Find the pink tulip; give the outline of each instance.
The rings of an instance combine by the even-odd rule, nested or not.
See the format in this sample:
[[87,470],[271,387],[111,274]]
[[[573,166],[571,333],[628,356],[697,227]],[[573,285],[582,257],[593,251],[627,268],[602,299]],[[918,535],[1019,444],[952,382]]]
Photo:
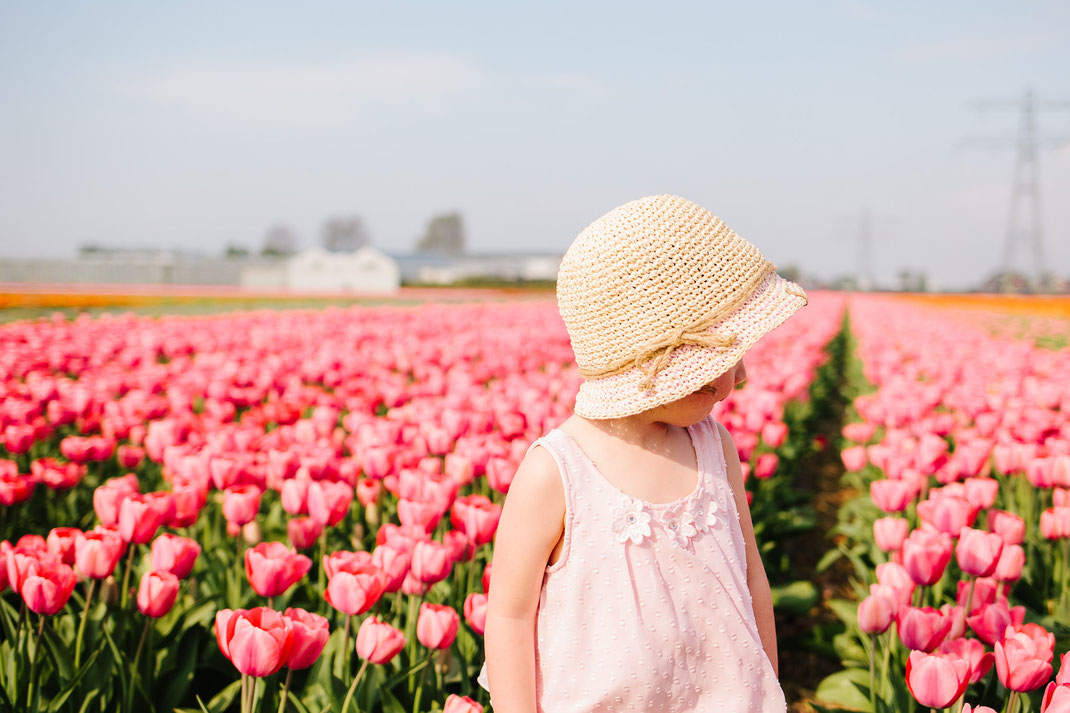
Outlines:
[[385,592],[396,592],[400,590],[410,567],[411,561],[411,552],[384,544],[376,547],[372,554],[372,563],[382,571],[386,577]]
[[1020,545],[1013,544],[1009,545],[1004,545],[1000,558],[995,571],[993,574],[994,578],[1002,582],[1011,583],[1016,582],[1021,576],[1025,560],[1025,556],[1023,548]]
[[484,633],[487,610],[488,598],[486,594],[473,592],[466,597],[463,607],[464,617],[473,630],[482,635]]
[[477,546],[491,542],[494,536],[501,513],[501,508],[485,496],[476,494],[459,498],[454,502],[451,514],[451,524],[474,541]]
[[997,674],[1001,683],[1011,691],[1026,692],[1038,688],[1048,681],[1052,673],[1052,667],[1049,660],[1045,660],[1046,650],[1039,646],[1037,641],[1025,632],[1008,630],[1001,641],[996,641],[994,645],[994,657]]
[[66,605],[76,583],[77,579],[71,567],[58,561],[50,562],[36,561],[29,566],[22,579],[19,591],[27,607],[33,612],[44,615],[54,615]]
[[197,486],[176,486],[171,494],[175,508],[175,512],[168,526],[174,528],[188,527],[196,522],[200,512],[206,503],[207,495],[203,489]]
[[59,557],[62,562],[69,565],[75,565],[75,546],[78,534],[82,534],[78,528],[68,527],[58,527],[52,529],[49,533],[46,540],[48,550]]
[[949,706],[962,695],[969,681],[969,662],[955,656],[939,653],[924,653],[920,651],[911,651],[906,664],[906,680],[908,688],[913,696],[921,705],[936,708],[944,708]]
[[370,609],[380,597],[385,589],[386,579],[382,572],[371,563],[351,566],[336,572],[330,577],[324,598],[331,606],[348,615],[362,614]]
[[1065,683],[1070,684],[1070,652],[1067,652],[1060,655],[1060,669],[1055,679],[1056,683],[1061,684]]
[[151,547],[151,555],[153,570],[169,572],[181,580],[187,577],[191,571],[201,550],[200,545],[194,540],[176,535],[165,533],[153,539]]
[[118,445],[116,457],[121,467],[127,470],[131,470],[138,467],[144,458],[145,454],[145,450],[140,447],[132,445]]
[[991,507],[995,500],[999,490],[999,482],[992,478],[986,478],[974,477],[968,478],[965,482],[965,497],[970,503],[983,509]]
[[1041,513],[1040,522],[1040,531],[1043,537],[1050,540],[1070,538],[1070,507],[1054,507],[1048,508]]
[[356,482],[355,490],[357,498],[361,505],[366,508],[376,503],[382,488],[380,481],[368,478],[362,478]]
[[952,625],[952,621],[943,615],[940,611],[930,607],[917,608],[908,606],[900,606],[897,617],[897,631],[900,639],[905,646],[910,649],[931,652],[942,642]]
[[968,703],[965,703],[961,713],[999,713],[989,706],[977,706],[975,707]]
[[263,542],[245,551],[245,569],[249,582],[259,596],[270,597],[281,595],[303,577],[310,570],[312,562],[308,557],[295,553],[280,542]]
[[1004,598],[979,609],[976,614],[967,617],[967,622],[972,630],[986,643],[993,645],[1002,638],[1007,628],[1013,625],[1022,623],[1024,615],[1024,607],[1009,608]]
[[883,517],[874,521],[873,528],[874,538],[878,548],[885,552],[892,552],[898,550],[907,536],[910,528],[909,523],[905,518],[893,517]]
[[289,519],[287,523],[287,530],[288,536],[291,542],[296,549],[308,549],[314,546],[317,540],[321,535],[323,531],[323,526],[310,517],[304,516]]
[[932,498],[926,500],[917,504],[917,514],[921,520],[938,530],[954,537],[958,535],[962,528],[971,525],[977,513],[977,508],[964,498],[953,496],[947,496]]
[[1045,689],[1041,703],[1040,713],[1070,713],[1070,683],[1064,683],[1050,682]]
[[308,510],[311,517],[322,525],[331,526],[338,524],[348,512],[354,495],[353,487],[346,483],[340,482],[318,481],[310,484],[308,490]]
[[917,585],[931,585],[940,579],[953,551],[951,539],[945,534],[916,528],[904,541],[901,548],[903,564]]
[[996,602],[998,593],[998,581],[991,577],[979,577],[974,580],[973,592],[969,604],[965,600],[970,587],[969,582],[961,580],[957,583],[956,602],[969,613],[973,613],[982,607]]
[[293,645],[285,665],[292,670],[299,670],[311,666],[319,657],[329,637],[329,627],[328,620],[324,617],[299,608],[287,608],[284,617],[288,618],[293,631]]
[[141,577],[137,598],[137,605],[140,611],[147,616],[155,618],[163,616],[169,612],[173,606],[176,599],[179,587],[179,580],[174,574],[164,571],[148,571]]
[[870,497],[879,509],[889,513],[899,512],[905,509],[914,496],[914,490],[906,481],[885,478],[871,482],[870,487]]
[[119,535],[105,531],[95,531],[80,534],[76,537],[75,548],[75,563],[79,572],[92,579],[104,579],[111,575],[124,551],[124,543]]
[[358,630],[356,641],[356,653],[362,658],[374,664],[386,664],[404,648],[406,641],[404,634],[393,626],[379,621],[373,616],[365,618]]
[[976,576],[985,577],[990,576],[996,569],[1003,546],[1003,540],[997,533],[990,533],[968,527],[963,527],[959,535],[959,540],[956,546],[955,551],[957,562],[964,573]]
[[841,450],[841,458],[845,468],[849,472],[857,472],[863,469],[867,463],[866,450],[864,446],[853,446]]
[[468,697],[455,694],[450,694],[446,699],[442,713],[483,713],[483,706],[472,699]]
[[163,523],[162,514],[155,500],[147,495],[134,493],[122,500],[119,510],[119,532],[125,543],[146,544],[152,540],[158,529]]
[[300,515],[308,513],[308,493],[310,481],[304,478],[291,478],[283,482],[280,493],[281,497],[282,506],[285,511],[292,515]]
[[421,644],[430,649],[445,649],[451,645],[457,634],[460,618],[456,611],[452,607],[424,602],[420,608],[417,623],[417,637]]
[[987,652],[983,643],[976,639],[960,637],[946,639],[939,647],[940,652],[954,655],[968,662],[970,666],[970,672],[969,683],[975,683],[985,676],[993,665],[993,656],[991,652]]
[[229,524],[241,526],[253,521],[258,513],[262,492],[259,487],[249,484],[231,486],[224,491],[223,508],[224,516]]
[[95,488],[93,495],[94,511],[103,525],[117,525],[119,520],[119,509],[122,501],[133,493],[124,488],[111,487],[105,484]]
[[991,509],[987,511],[987,521],[989,530],[999,534],[1007,545],[1019,545],[1024,541],[1025,525],[1024,519],[1015,514],[1000,510]]
[[264,677],[274,674],[288,661],[293,644],[293,627],[288,618],[278,612],[265,607],[259,607],[248,610],[222,610],[217,613],[216,622],[217,640],[221,650],[242,674],[258,677]]
[[414,547],[412,555],[411,570],[414,576],[426,584],[432,584],[443,580],[449,576],[453,563],[449,548],[442,543],[431,541],[420,541]]
[[429,502],[400,498],[397,503],[397,510],[398,518],[404,526],[421,529],[426,533],[434,530],[443,513],[436,504]]

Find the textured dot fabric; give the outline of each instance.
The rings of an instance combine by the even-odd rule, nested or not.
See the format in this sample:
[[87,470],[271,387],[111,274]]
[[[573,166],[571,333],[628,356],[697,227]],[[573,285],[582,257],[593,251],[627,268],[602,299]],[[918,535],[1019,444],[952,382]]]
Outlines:
[[536,620],[536,693],[539,713],[586,713],[715,711],[719,713],[785,713],[785,697],[760,640],[746,577],[746,552],[716,423],[709,418],[689,428],[698,463],[698,484],[688,496],[660,505],[630,497],[608,482],[565,430],[555,429],[532,445],[546,448],[556,460],[567,496],[564,540],[560,559],[546,569]]

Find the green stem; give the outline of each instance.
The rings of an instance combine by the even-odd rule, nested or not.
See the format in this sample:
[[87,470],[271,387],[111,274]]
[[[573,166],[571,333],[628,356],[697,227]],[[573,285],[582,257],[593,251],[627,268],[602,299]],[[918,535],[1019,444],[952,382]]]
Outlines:
[[43,646],[43,630],[47,619],[45,615],[41,614],[36,643],[31,653],[30,664],[30,677],[27,690],[27,704],[33,704],[33,709],[36,710],[36,700],[39,693],[40,687],[35,687],[38,666],[40,661],[40,657],[37,652]]
[[323,560],[326,554],[327,544],[327,532],[325,526],[319,540],[319,556],[317,560],[318,570],[318,591],[325,591],[325,569],[323,565]]
[[427,676],[426,666],[429,665],[435,653],[435,649],[431,649],[425,662],[425,669],[421,674],[415,692],[412,713],[419,713],[420,709],[420,701],[422,697],[422,693],[424,682]]
[[250,713],[254,711],[257,681],[257,677],[253,676],[249,676],[249,691],[248,709]]
[[122,584],[121,597],[121,609],[125,609],[128,601],[128,589],[130,573],[132,568],[132,564],[134,547],[134,543],[129,543],[128,546],[127,560]]
[[356,676],[353,680],[348,690],[341,709],[341,713],[346,713],[349,705],[357,686],[363,675],[368,665],[368,660],[364,660]]
[[248,690],[248,677],[244,672],[241,676],[240,709],[242,713],[248,713],[248,698],[247,694]]
[[88,613],[91,607],[93,592],[97,580],[91,578],[88,582],[85,604],[80,621],[76,637],[74,657],[74,668],[76,672],[79,667],[85,629]]
[[349,642],[352,622],[352,616],[347,614],[345,618],[344,633],[344,643],[342,651],[343,661],[343,681],[348,680],[351,674],[351,654]]
[[288,672],[285,681],[283,691],[281,695],[278,713],[284,713],[292,678],[293,669],[288,668]]
[[874,712],[876,709],[875,666],[875,662],[877,655],[877,637],[876,633],[871,633],[870,637],[871,641],[871,645],[869,659],[869,670],[870,692],[871,702]]
[[1017,703],[1018,691],[1011,691],[1004,708],[1003,713],[1014,713],[1017,708]]
[[127,697],[125,711],[133,711],[133,698],[135,687],[134,683],[139,676],[138,669],[138,662],[148,634],[151,618],[146,617],[146,622],[141,635],[131,666],[131,675],[132,677],[131,684],[127,691]]

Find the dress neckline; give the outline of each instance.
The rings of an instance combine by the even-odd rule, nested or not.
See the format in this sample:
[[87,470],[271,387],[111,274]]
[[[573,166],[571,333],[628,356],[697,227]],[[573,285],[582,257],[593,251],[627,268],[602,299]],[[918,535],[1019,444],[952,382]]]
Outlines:
[[659,503],[647,500],[627,493],[607,479],[599,468],[571,434],[559,427],[553,430],[560,432],[572,445],[579,454],[588,464],[602,482],[611,489],[623,497],[642,503],[646,507],[657,510],[672,508],[695,498],[702,492],[705,470],[702,450],[695,436],[694,425],[685,427],[696,459],[696,480],[694,488],[687,494],[665,503]]

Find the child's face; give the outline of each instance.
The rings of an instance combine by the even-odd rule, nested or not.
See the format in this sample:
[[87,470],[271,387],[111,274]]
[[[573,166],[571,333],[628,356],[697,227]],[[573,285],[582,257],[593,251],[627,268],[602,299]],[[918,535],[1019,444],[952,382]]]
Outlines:
[[742,359],[715,379],[698,390],[682,398],[654,409],[657,420],[683,427],[696,423],[707,417],[716,403],[726,398],[735,387],[746,380],[746,369]]

